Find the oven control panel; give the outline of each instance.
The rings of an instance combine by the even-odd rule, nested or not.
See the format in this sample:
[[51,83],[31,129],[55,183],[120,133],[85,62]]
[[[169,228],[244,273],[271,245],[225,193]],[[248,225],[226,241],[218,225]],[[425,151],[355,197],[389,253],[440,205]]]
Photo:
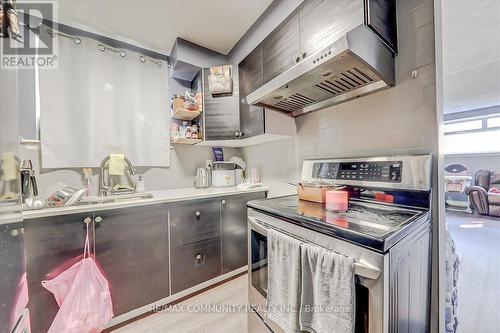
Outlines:
[[401,182],[402,168],[402,161],[384,161],[382,162],[365,162],[345,163],[341,163],[336,180],[337,179],[344,180],[358,180],[367,181],[390,182]]
[[372,161],[368,162],[343,162],[337,163],[323,162],[313,163],[312,179],[337,180],[373,181],[379,182],[398,183],[402,182],[402,175],[403,161]]
[[424,155],[398,155],[371,157],[351,158],[346,158],[304,159],[300,176],[300,181],[305,183],[322,180],[326,183],[334,185],[346,185],[364,188],[362,187],[382,189],[422,191],[431,191],[432,156],[429,153]]

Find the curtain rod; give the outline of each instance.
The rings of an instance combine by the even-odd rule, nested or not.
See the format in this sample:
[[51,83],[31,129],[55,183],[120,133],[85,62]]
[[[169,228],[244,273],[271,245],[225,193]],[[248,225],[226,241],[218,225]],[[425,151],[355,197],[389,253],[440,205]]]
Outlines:
[[[74,39],[75,44],[79,44],[75,39],[80,39],[80,43],[82,37],[94,40],[109,47],[116,49],[124,49],[139,53],[150,59],[164,61],[170,66],[170,57],[167,55],[116,39],[88,31],[77,28],[64,24],[55,22],[44,18],[42,19],[42,23],[60,36],[66,37]],[[40,21],[40,18],[25,13],[26,18],[25,22],[29,22],[32,17],[36,23]],[[25,25],[29,28],[29,23]]]
[[[69,39],[73,40],[76,45],[80,45],[82,43],[82,39],[79,37],[55,30],[53,28],[49,27],[43,22],[42,25],[46,26],[46,31],[50,36],[54,38],[58,36]],[[109,51],[118,54],[122,57],[127,57],[127,52],[122,48],[116,48],[98,41],[97,48],[99,51],[104,52]],[[156,65],[161,68],[166,61],[168,67],[169,65],[168,61],[163,60],[159,60],[145,55],[141,53],[137,60],[144,64],[148,62],[152,63]],[[35,30],[27,25],[24,25],[30,30]],[[36,30],[39,30],[38,27]]]

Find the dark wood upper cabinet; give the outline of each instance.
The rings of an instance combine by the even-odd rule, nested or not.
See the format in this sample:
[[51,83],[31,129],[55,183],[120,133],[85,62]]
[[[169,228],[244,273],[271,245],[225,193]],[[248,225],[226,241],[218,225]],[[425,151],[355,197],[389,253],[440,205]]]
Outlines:
[[366,17],[366,24],[379,35],[379,37],[383,39],[391,50],[396,54],[398,50],[397,43],[397,23],[396,0],[366,0],[366,9],[365,13]]
[[240,136],[240,122],[239,99],[239,79],[237,66],[232,66],[233,90],[231,94],[223,95],[212,95],[209,89],[208,76],[210,72],[210,68],[203,69],[204,119],[204,130],[205,128],[204,138],[206,141],[217,140],[223,140],[238,139]]
[[245,59],[243,59],[238,66],[240,83],[240,127],[244,138],[251,137],[265,133],[264,116],[264,108],[259,106],[249,105],[246,100],[246,96],[258,88],[263,85],[263,75],[262,46],[258,45]]
[[263,83],[266,83],[295,65],[299,60],[299,18],[298,11],[295,11],[269,35],[265,39],[262,43],[263,67]]
[[349,31],[364,23],[363,0],[305,0],[299,8],[300,52],[301,61],[302,60],[317,52],[327,47]]

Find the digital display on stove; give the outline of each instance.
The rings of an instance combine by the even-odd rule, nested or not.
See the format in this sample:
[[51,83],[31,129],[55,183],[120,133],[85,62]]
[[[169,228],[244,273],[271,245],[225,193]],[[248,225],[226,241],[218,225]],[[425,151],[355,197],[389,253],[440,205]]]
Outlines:
[[341,170],[358,170],[359,164],[355,163],[355,164],[346,163],[342,163],[341,166]]
[[401,182],[403,164],[402,161],[379,161],[375,162],[361,162],[351,163],[353,162],[340,163],[340,167],[336,179],[341,180],[371,181],[384,182],[397,183]]
[[336,179],[338,171],[339,164],[337,163],[314,163],[313,166],[313,171],[312,178],[315,179]]

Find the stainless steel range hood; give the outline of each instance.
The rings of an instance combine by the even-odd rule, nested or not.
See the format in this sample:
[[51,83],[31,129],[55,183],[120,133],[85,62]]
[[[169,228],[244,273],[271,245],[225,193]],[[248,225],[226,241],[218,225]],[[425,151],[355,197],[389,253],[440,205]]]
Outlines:
[[296,116],[343,102],[387,88],[394,85],[395,78],[394,59],[393,53],[379,37],[367,25],[360,25],[340,38],[330,46],[314,54],[262,86],[247,96],[247,102],[280,110]]

